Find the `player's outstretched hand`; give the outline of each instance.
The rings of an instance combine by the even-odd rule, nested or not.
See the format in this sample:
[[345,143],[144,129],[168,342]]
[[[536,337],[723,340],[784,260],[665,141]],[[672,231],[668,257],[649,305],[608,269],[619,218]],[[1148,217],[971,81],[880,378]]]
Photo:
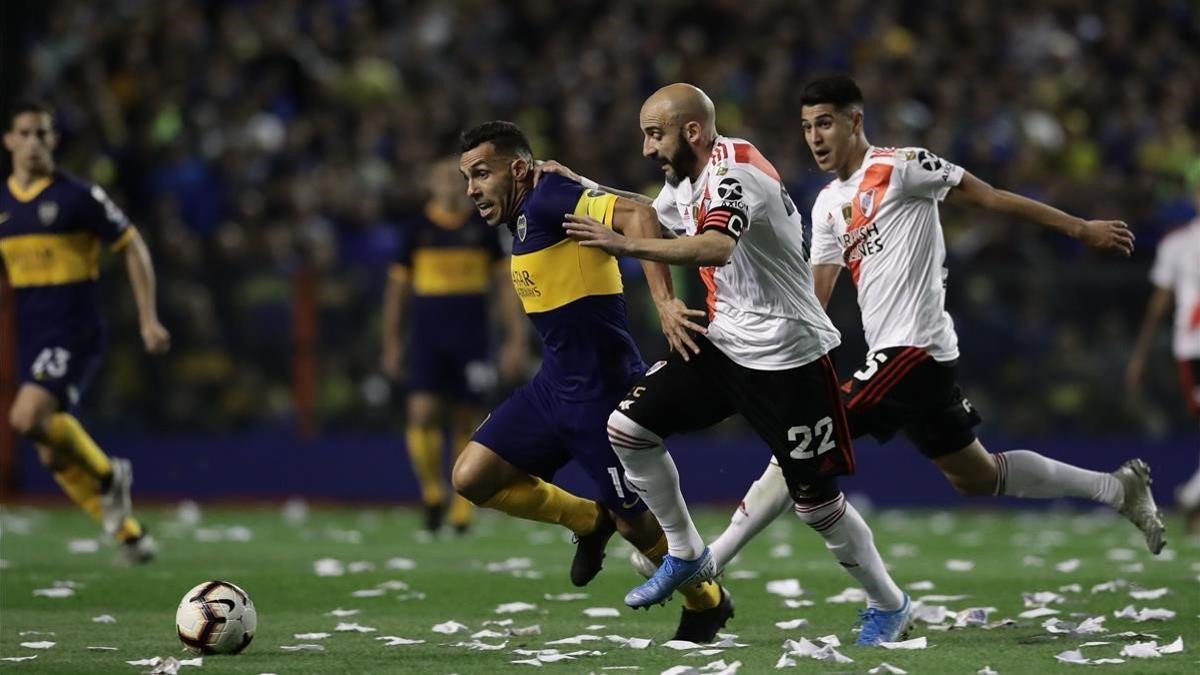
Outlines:
[[566,214],[563,225],[569,237],[579,242],[581,246],[598,248],[614,256],[624,255],[628,239],[599,221],[587,216],[579,216],[572,214]]
[[696,323],[691,319],[706,317],[706,312],[689,308],[677,297],[669,300],[655,302],[664,335],[667,339],[670,349],[680,354],[685,361],[690,360],[690,355],[699,353],[700,349],[691,337],[690,332],[705,334],[708,330],[703,326]]
[[559,175],[567,179],[577,183],[581,182],[581,177],[566,166],[554,160],[535,161],[534,174],[534,183],[535,187],[543,174],[550,173]]
[[151,354],[162,354],[167,352],[170,347],[170,335],[166,328],[156,320],[142,325],[141,330],[141,334],[146,351]]
[[1126,223],[1120,221],[1106,221],[1095,220],[1084,222],[1078,238],[1086,244],[1091,247],[1103,250],[1114,250],[1127,257],[1133,253],[1135,237]]

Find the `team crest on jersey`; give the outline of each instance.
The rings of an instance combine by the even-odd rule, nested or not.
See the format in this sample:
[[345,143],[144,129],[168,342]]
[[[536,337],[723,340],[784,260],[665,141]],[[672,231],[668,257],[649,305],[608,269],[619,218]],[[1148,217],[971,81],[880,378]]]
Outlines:
[[43,201],[38,206],[37,213],[40,221],[43,226],[50,226],[56,220],[59,209],[57,203],[52,201]]
[[864,218],[870,218],[873,213],[876,203],[875,197],[876,191],[875,187],[862,192],[859,196],[859,208]]
[[526,238],[527,232],[527,220],[525,215],[521,214],[517,219],[516,228],[516,232],[519,240],[523,242]]

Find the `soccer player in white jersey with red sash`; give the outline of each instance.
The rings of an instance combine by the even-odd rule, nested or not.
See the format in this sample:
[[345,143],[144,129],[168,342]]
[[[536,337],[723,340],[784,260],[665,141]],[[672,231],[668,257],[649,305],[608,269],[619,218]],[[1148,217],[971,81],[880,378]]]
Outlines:
[[587,217],[566,216],[566,227],[570,237],[613,254],[698,267],[708,289],[707,330],[698,326],[692,343],[649,369],[609,418],[609,439],[626,472],[627,481],[658,519],[667,537],[669,553],[649,580],[626,595],[628,605],[640,608],[664,601],[675,588],[713,575],[712,560],[686,509],[674,463],[662,444],[666,436],[709,427],[735,414],[741,414],[770,448],[781,467],[786,498],[795,502],[797,515],[822,536],[836,560],[864,587],[868,600],[858,644],[873,645],[898,639],[911,617],[911,603],[889,575],[875,547],[871,530],[838,489],[837,476],[854,473],[853,449],[830,352],[841,338],[816,300],[804,246],[802,220],[773,166],[749,142],[717,135],[712,102],[700,89],[677,83],[657,91],[642,106],[643,154],[662,165],[667,185],[642,216],[681,236],[662,239],[627,238]]
[[[883,148],[870,145],[863,130],[863,96],[852,78],[836,75],[812,81],[802,92],[802,122],[810,149],[819,167],[836,177],[818,196],[812,210],[813,236],[811,257],[817,297],[826,306],[842,268],[848,268],[856,287],[869,351],[863,366],[842,387],[852,433],[885,440],[902,430],[924,455],[932,460],[961,494],[1048,498],[1075,497],[1096,501],[1116,509],[1143,532],[1148,548],[1157,555],[1165,543],[1163,523],[1149,488],[1149,468],[1142,460],[1129,460],[1112,473],[1092,471],[1065,464],[1028,449],[989,454],[972,430],[982,419],[957,386],[956,364],[959,353],[952,320],[945,310],[945,250],[937,204],[947,198],[1050,227],[1096,248],[1130,254],[1134,237],[1120,221],[1084,221],[1042,203],[992,187],[966,171],[922,148]],[[746,543],[789,506],[788,487],[773,461],[745,496],[724,533],[710,545],[718,569],[729,562]],[[646,565],[634,557],[634,565],[645,574]]]
[[[1148,302],[1141,330],[1126,372],[1126,380],[1130,389],[1135,392],[1140,389],[1146,356],[1159,324],[1174,304],[1174,322],[1172,350],[1177,362],[1187,411],[1200,420],[1200,214],[1187,224],[1172,231],[1160,242],[1149,278],[1155,288]],[[1190,534],[1200,534],[1200,468],[1187,481],[1178,486],[1175,492],[1176,503],[1187,515],[1187,528]],[[1194,177],[1195,205],[1200,209],[1200,164]]]

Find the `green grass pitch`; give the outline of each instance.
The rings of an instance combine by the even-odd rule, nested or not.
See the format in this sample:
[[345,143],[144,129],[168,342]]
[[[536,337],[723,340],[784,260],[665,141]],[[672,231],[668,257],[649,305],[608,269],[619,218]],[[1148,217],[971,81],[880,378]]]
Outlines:
[[[184,591],[207,578],[229,579],[249,591],[258,609],[259,631],[245,654],[205,658],[201,669],[184,668],[185,675],[228,673],[331,673],[660,672],[678,664],[701,668],[713,661],[741,662],[740,674],[774,672],[785,640],[837,634],[853,664],[798,659],[798,668],[815,672],[866,672],[884,661],[912,673],[975,673],[987,665],[999,673],[1072,672],[1095,667],[1129,673],[1200,672],[1200,546],[1179,536],[1181,521],[1172,519],[1166,557],[1151,557],[1130,525],[1109,515],[1010,511],[876,512],[869,515],[880,549],[902,586],[928,580],[934,587],[911,594],[969,595],[968,599],[941,603],[954,610],[975,606],[996,607],[989,620],[1014,618],[1025,609],[1021,592],[1052,591],[1077,583],[1081,592],[1063,591],[1058,618],[1077,622],[1086,616],[1107,616],[1101,635],[1049,637],[1040,619],[1019,619],[1016,626],[935,631],[919,623],[912,635],[928,637],[928,650],[890,651],[852,647],[857,605],[825,602],[853,583],[824,549],[818,537],[793,518],[782,518],[751,545],[728,571],[738,614],[725,630],[747,646],[708,656],[663,648],[678,619],[679,603],[636,613],[622,606],[623,593],[638,580],[627,561],[628,547],[614,540],[604,572],[585,590],[587,599],[555,602],[543,596],[576,591],[566,577],[573,548],[561,530],[481,512],[471,536],[422,541],[416,533],[417,513],[402,509],[313,508],[302,522],[286,520],[280,508],[206,508],[199,523],[184,524],[174,508],[142,511],[163,547],[159,558],[147,567],[128,569],[111,567],[109,547],[90,554],[69,552],[71,540],[96,537],[95,527],[74,509],[7,507],[0,518],[0,657],[38,656],[22,663],[0,661],[0,671],[40,673],[143,673],[126,660],[181,654],[173,624],[175,606]],[[1121,630],[1158,634],[1162,645],[1184,637],[1184,653],[1105,666],[1062,665],[1053,656],[1092,640],[1112,643],[1083,649],[1090,658],[1114,657],[1134,638],[1102,637]],[[506,619],[518,627],[540,625],[540,635],[483,640],[505,648],[478,652],[451,644],[471,637],[433,633],[432,626],[454,619],[479,632],[485,620]],[[543,666],[512,664],[515,648],[603,651]],[[584,633],[654,639],[648,650],[627,649],[606,641],[547,647],[546,642]],[[797,578],[813,606],[790,609],[765,589],[768,580]],[[1112,615],[1130,604],[1175,610],[1172,620],[1137,623]],[[712,538],[724,527],[728,509],[698,510],[702,533]],[[76,594],[66,598],[34,597],[33,591],[58,581],[76,581]],[[340,560],[349,568],[343,576],[317,577],[313,563],[322,557]],[[486,565],[515,557],[529,557],[530,566],[520,572],[487,570]],[[352,595],[390,580],[403,580],[410,590],[391,588],[376,598]],[[493,613],[499,604],[520,601],[536,604],[535,610],[503,616]],[[307,642],[324,645],[323,652],[284,653],[279,647]],[[388,635],[424,640],[423,644],[389,647],[375,638]],[[340,620],[373,627],[375,633],[334,632]],[[1130,590],[1169,588],[1161,599],[1136,600]],[[1127,579],[1129,587],[1092,594],[1092,586],[1117,579]],[[587,607],[619,608],[617,618],[588,618]],[[971,572],[946,569],[949,558],[974,562]],[[58,643],[48,650],[30,650],[19,643],[44,640]],[[809,625],[784,631],[775,622],[805,618]],[[388,569],[389,559],[410,558],[413,569]],[[323,640],[296,639],[294,633],[332,632]],[[362,611],[341,619],[326,614],[337,607]],[[1077,558],[1074,571],[1060,571],[1058,564]],[[115,646],[119,651],[89,652],[88,646]],[[94,623],[101,613],[114,616],[117,623]]]

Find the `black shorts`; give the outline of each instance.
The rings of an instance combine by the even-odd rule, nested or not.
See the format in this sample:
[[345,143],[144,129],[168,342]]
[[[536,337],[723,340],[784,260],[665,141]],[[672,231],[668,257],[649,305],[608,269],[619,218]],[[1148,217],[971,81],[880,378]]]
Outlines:
[[853,474],[855,465],[851,435],[838,390],[837,372],[828,354],[801,367],[775,371],[758,370],[739,366],[702,336],[694,336],[701,350],[686,362],[676,353],[652,366],[616,409],[660,437],[707,428],[738,412],[764,440],[780,464],[794,498],[809,492],[821,479]]
[[935,458],[956,452],[976,440],[973,428],[983,421],[981,416],[964,396],[956,380],[956,362],[937,362],[923,349],[913,347],[894,347],[869,354],[863,367],[841,386],[854,438],[869,434],[882,442],[889,440],[897,431],[902,430],[926,457]]
[[1189,413],[1194,416],[1200,417],[1200,359],[1184,360],[1180,359],[1178,364],[1181,386],[1185,397],[1186,407]]

